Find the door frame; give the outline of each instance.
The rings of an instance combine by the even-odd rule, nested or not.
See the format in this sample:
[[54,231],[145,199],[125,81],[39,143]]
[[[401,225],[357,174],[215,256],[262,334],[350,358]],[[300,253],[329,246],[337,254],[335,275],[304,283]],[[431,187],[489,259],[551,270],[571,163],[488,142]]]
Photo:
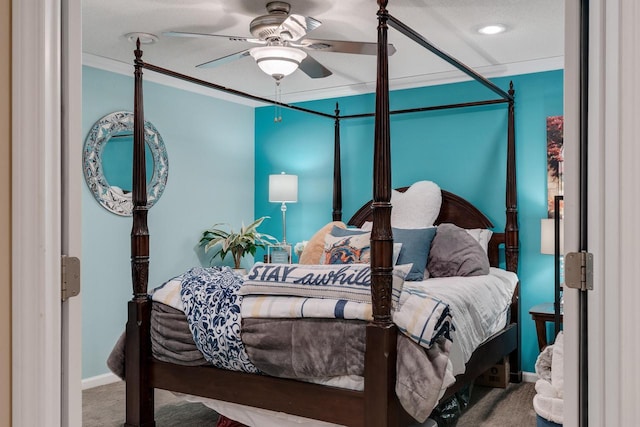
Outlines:
[[[63,318],[80,325],[79,303],[68,304],[64,315],[60,297],[61,253],[65,245],[75,251],[79,248],[79,232],[63,236],[63,204],[80,209],[79,196],[67,187],[80,178],[73,178],[78,169],[67,169],[63,179],[63,129],[71,144],[70,152],[77,150],[73,146],[80,124],[81,99],[79,95],[81,88],[81,68],[66,79],[73,89],[62,89],[63,73],[72,69],[62,67],[63,60],[68,67],[81,56],[80,27],[81,8],[79,0],[12,0],[12,343],[12,423],[16,426],[46,425],[51,426],[66,425],[73,426],[81,424],[81,393],[75,390],[75,379],[81,376],[79,337],[75,332],[65,344],[72,349],[75,365],[66,364],[63,372],[62,338]],[[65,19],[65,34],[79,38],[69,41],[79,51],[64,57],[62,13],[75,20]],[[71,355],[65,351],[65,359]],[[62,380],[63,376],[73,381]]]
[[[72,256],[82,259],[82,187],[84,183],[82,179],[82,149],[83,145],[82,126],[82,0],[61,0],[61,18],[62,50],[61,54],[62,74],[61,92],[62,104],[62,140],[61,144],[62,174],[62,255]],[[82,293],[62,303],[62,377],[62,402],[61,425],[67,427],[82,427]]]
[[[12,0],[13,57],[12,62],[12,216],[12,408],[14,425],[49,425],[62,418],[61,401],[51,397],[60,395],[62,371],[61,343],[62,311],[59,292],[61,233],[61,118],[60,59],[61,34],[60,11],[64,0]],[[636,309],[635,266],[640,255],[640,231],[634,215],[640,196],[640,168],[640,150],[634,150],[634,136],[640,133],[640,90],[640,83],[634,76],[633,63],[640,55],[634,46],[640,46],[640,33],[633,30],[640,17],[640,6],[621,0],[591,0],[590,125],[590,146],[589,221],[590,249],[595,258],[594,291],[590,293],[589,366],[589,418],[592,425],[631,425],[636,409],[636,380],[640,375],[634,356],[640,343],[640,311]],[[576,250],[578,240],[576,216],[576,171],[569,165],[577,160],[571,147],[577,131],[573,122],[578,96],[575,86],[576,69],[577,0],[567,0],[565,38],[565,140],[567,157],[565,210],[567,217],[565,228],[567,249]],[[577,300],[574,290],[565,295],[565,427],[577,426]],[[79,0],[68,0],[72,34],[79,40],[81,7]],[[69,112],[70,125],[75,115],[80,124],[80,112]],[[72,82],[79,96],[80,78]],[[622,341],[629,351],[620,353]]]

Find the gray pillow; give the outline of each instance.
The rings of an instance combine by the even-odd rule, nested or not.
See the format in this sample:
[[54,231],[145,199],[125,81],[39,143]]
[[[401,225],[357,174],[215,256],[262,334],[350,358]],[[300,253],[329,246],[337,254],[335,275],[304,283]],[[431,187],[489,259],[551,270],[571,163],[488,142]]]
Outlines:
[[433,238],[436,234],[436,227],[416,229],[406,229],[392,228],[394,241],[402,244],[398,260],[398,264],[407,264],[412,263],[413,265],[409,273],[404,279],[408,281],[423,281],[425,270],[427,263],[427,259]]
[[490,266],[487,255],[477,241],[463,229],[453,224],[441,224],[437,227],[437,231],[432,243],[427,262],[427,269],[431,277],[471,276],[488,275]]

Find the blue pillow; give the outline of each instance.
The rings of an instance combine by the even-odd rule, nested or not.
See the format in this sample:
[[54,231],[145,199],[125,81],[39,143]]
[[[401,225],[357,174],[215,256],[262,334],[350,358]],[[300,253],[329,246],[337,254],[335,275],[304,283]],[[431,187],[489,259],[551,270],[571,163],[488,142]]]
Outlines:
[[398,260],[398,264],[405,264],[412,263],[413,265],[410,271],[404,279],[408,281],[420,281],[424,280],[424,275],[432,240],[434,239],[436,232],[436,227],[413,229],[406,229],[392,228],[394,241],[402,244]]
[[335,237],[344,237],[354,235],[358,235],[367,233],[370,231],[365,231],[360,229],[354,228],[342,228],[335,225],[334,225],[331,231],[330,232],[331,235]]

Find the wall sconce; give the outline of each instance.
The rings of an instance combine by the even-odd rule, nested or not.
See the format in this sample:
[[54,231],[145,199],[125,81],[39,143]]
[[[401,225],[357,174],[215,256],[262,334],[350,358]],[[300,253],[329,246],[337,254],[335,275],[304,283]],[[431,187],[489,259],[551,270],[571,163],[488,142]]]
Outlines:
[[269,202],[281,203],[282,220],[283,232],[282,244],[286,246],[286,203],[297,203],[298,187],[298,176],[286,174],[283,172],[280,174],[269,175]]

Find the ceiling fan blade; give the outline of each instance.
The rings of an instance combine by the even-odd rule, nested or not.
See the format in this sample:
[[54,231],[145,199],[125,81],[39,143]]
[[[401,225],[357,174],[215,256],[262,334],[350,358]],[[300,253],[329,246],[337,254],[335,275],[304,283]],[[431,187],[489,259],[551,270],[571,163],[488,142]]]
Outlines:
[[299,66],[300,70],[312,78],[323,78],[332,75],[332,72],[317,61],[313,58],[311,56],[307,55],[305,59],[301,62]]
[[260,44],[266,44],[266,41],[260,39],[243,37],[239,36],[233,36],[217,34],[205,33],[190,32],[172,31],[169,31],[161,33],[166,36],[177,37],[191,37],[195,38],[202,37],[210,37],[225,38],[231,41],[237,41],[253,43]]
[[[335,52],[356,54],[377,55],[377,43],[344,41],[313,39],[306,38],[299,43],[294,45],[294,46],[303,48],[314,51]],[[396,49],[392,44],[388,44],[388,54],[391,55],[395,53]]]
[[222,57],[200,64],[195,67],[202,68],[213,68],[245,57],[250,55],[249,50],[244,50],[239,52],[238,52]]
[[289,41],[296,41],[302,38],[308,33],[321,25],[321,21],[311,17],[307,17],[296,14],[290,14],[275,32],[284,40]]

